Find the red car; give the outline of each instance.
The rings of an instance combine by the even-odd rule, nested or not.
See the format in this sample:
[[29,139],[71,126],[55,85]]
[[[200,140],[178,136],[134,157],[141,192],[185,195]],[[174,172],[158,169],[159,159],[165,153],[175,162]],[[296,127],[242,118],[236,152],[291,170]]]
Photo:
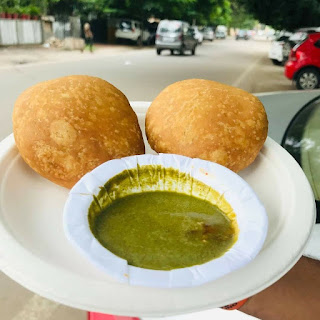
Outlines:
[[305,41],[297,45],[292,49],[290,54],[289,59],[285,66],[285,73],[286,77],[295,81],[297,89],[302,89],[302,90],[319,88],[320,82],[320,32],[314,33],[308,35]]

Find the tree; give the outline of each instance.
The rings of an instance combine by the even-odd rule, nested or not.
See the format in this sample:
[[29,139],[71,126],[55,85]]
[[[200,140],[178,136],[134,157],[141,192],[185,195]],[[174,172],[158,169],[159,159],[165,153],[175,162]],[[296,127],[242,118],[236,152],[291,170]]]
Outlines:
[[198,23],[204,25],[208,24],[209,25],[227,25],[231,20],[231,14],[232,10],[231,8],[231,4],[229,0],[199,0],[195,2],[194,10],[196,13],[196,18]]
[[73,1],[78,3],[77,7],[79,11],[85,14],[92,13],[93,11],[100,14],[106,13],[110,13],[115,16],[132,18],[137,19],[146,18],[152,15],[159,18],[164,19],[164,18],[171,19],[183,20],[191,22],[195,20],[199,24],[226,24],[229,20],[230,22],[231,12],[230,0],[157,0],[101,0],[50,0],[60,4],[68,2],[67,8]]
[[233,1],[231,5],[232,12],[231,16],[231,20],[229,24],[229,27],[235,28],[246,29],[253,29],[257,22],[254,18],[252,14],[248,12],[244,5],[241,4],[236,1]]
[[297,1],[279,0],[238,0],[239,3],[244,5],[247,10],[257,19],[261,22],[272,26],[277,29],[282,29],[293,30],[300,27],[318,26],[320,21],[320,4],[319,0],[301,0]]
[[197,24],[208,25],[228,24],[231,20],[231,12],[232,12],[230,0],[3,0],[10,6],[21,5],[26,6],[30,5],[40,7],[43,14],[48,14],[62,17],[66,17],[75,14],[79,15],[87,19],[89,15],[90,17],[102,18],[108,16],[132,18],[141,20],[147,18],[152,15],[162,19],[166,18],[171,19],[184,20],[191,23],[195,21]]

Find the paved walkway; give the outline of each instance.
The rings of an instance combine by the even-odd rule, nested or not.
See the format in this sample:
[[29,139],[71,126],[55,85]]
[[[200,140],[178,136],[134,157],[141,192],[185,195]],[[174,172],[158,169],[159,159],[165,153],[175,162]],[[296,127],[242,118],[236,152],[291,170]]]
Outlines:
[[34,64],[38,64],[51,62],[54,63],[68,61],[86,60],[111,55],[115,55],[129,51],[142,50],[148,49],[146,47],[142,47],[122,45],[112,45],[94,44],[94,53],[90,53],[89,50],[85,50],[82,54],[80,50],[67,50],[60,48],[46,48],[42,45],[36,46],[18,46],[0,47],[0,68],[11,67],[17,65]]

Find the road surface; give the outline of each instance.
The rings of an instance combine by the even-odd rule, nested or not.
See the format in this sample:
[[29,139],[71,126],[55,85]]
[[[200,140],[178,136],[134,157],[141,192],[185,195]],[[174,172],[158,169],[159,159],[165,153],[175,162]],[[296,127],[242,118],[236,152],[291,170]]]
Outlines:
[[168,51],[157,56],[154,48],[119,51],[105,56],[98,54],[92,54],[75,52],[71,55],[66,55],[68,61],[48,62],[34,61],[21,65],[11,65],[0,68],[0,95],[1,99],[0,112],[0,139],[2,139],[12,131],[11,122],[12,109],[16,98],[23,90],[40,81],[73,74],[86,74],[100,77],[110,82],[126,94],[129,100],[140,100],[149,101],[155,98],[160,91],[168,85],[176,81],[191,78],[203,78],[218,81],[244,89],[250,92],[260,92],[286,90],[293,90],[292,83],[283,76],[283,67],[273,65],[267,57],[267,53],[271,43],[262,41],[236,41],[232,39],[207,42],[197,48],[196,56],[187,55],[183,56],[176,55],[171,56]]

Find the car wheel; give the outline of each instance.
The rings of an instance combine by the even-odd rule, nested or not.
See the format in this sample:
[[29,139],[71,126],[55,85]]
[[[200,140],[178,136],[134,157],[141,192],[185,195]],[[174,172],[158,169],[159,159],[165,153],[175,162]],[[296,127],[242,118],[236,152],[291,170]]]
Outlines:
[[278,66],[282,65],[282,61],[279,61],[275,59],[271,59],[271,60],[273,64]]
[[195,45],[191,51],[191,54],[194,55],[195,55],[196,50],[196,46]]
[[156,51],[158,56],[159,55],[161,54],[161,49],[157,49]]
[[318,70],[314,68],[305,68],[299,72],[296,78],[296,85],[297,89],[302,90],[309,90],[314,89],[318,87],[320,82],[320,75]]

